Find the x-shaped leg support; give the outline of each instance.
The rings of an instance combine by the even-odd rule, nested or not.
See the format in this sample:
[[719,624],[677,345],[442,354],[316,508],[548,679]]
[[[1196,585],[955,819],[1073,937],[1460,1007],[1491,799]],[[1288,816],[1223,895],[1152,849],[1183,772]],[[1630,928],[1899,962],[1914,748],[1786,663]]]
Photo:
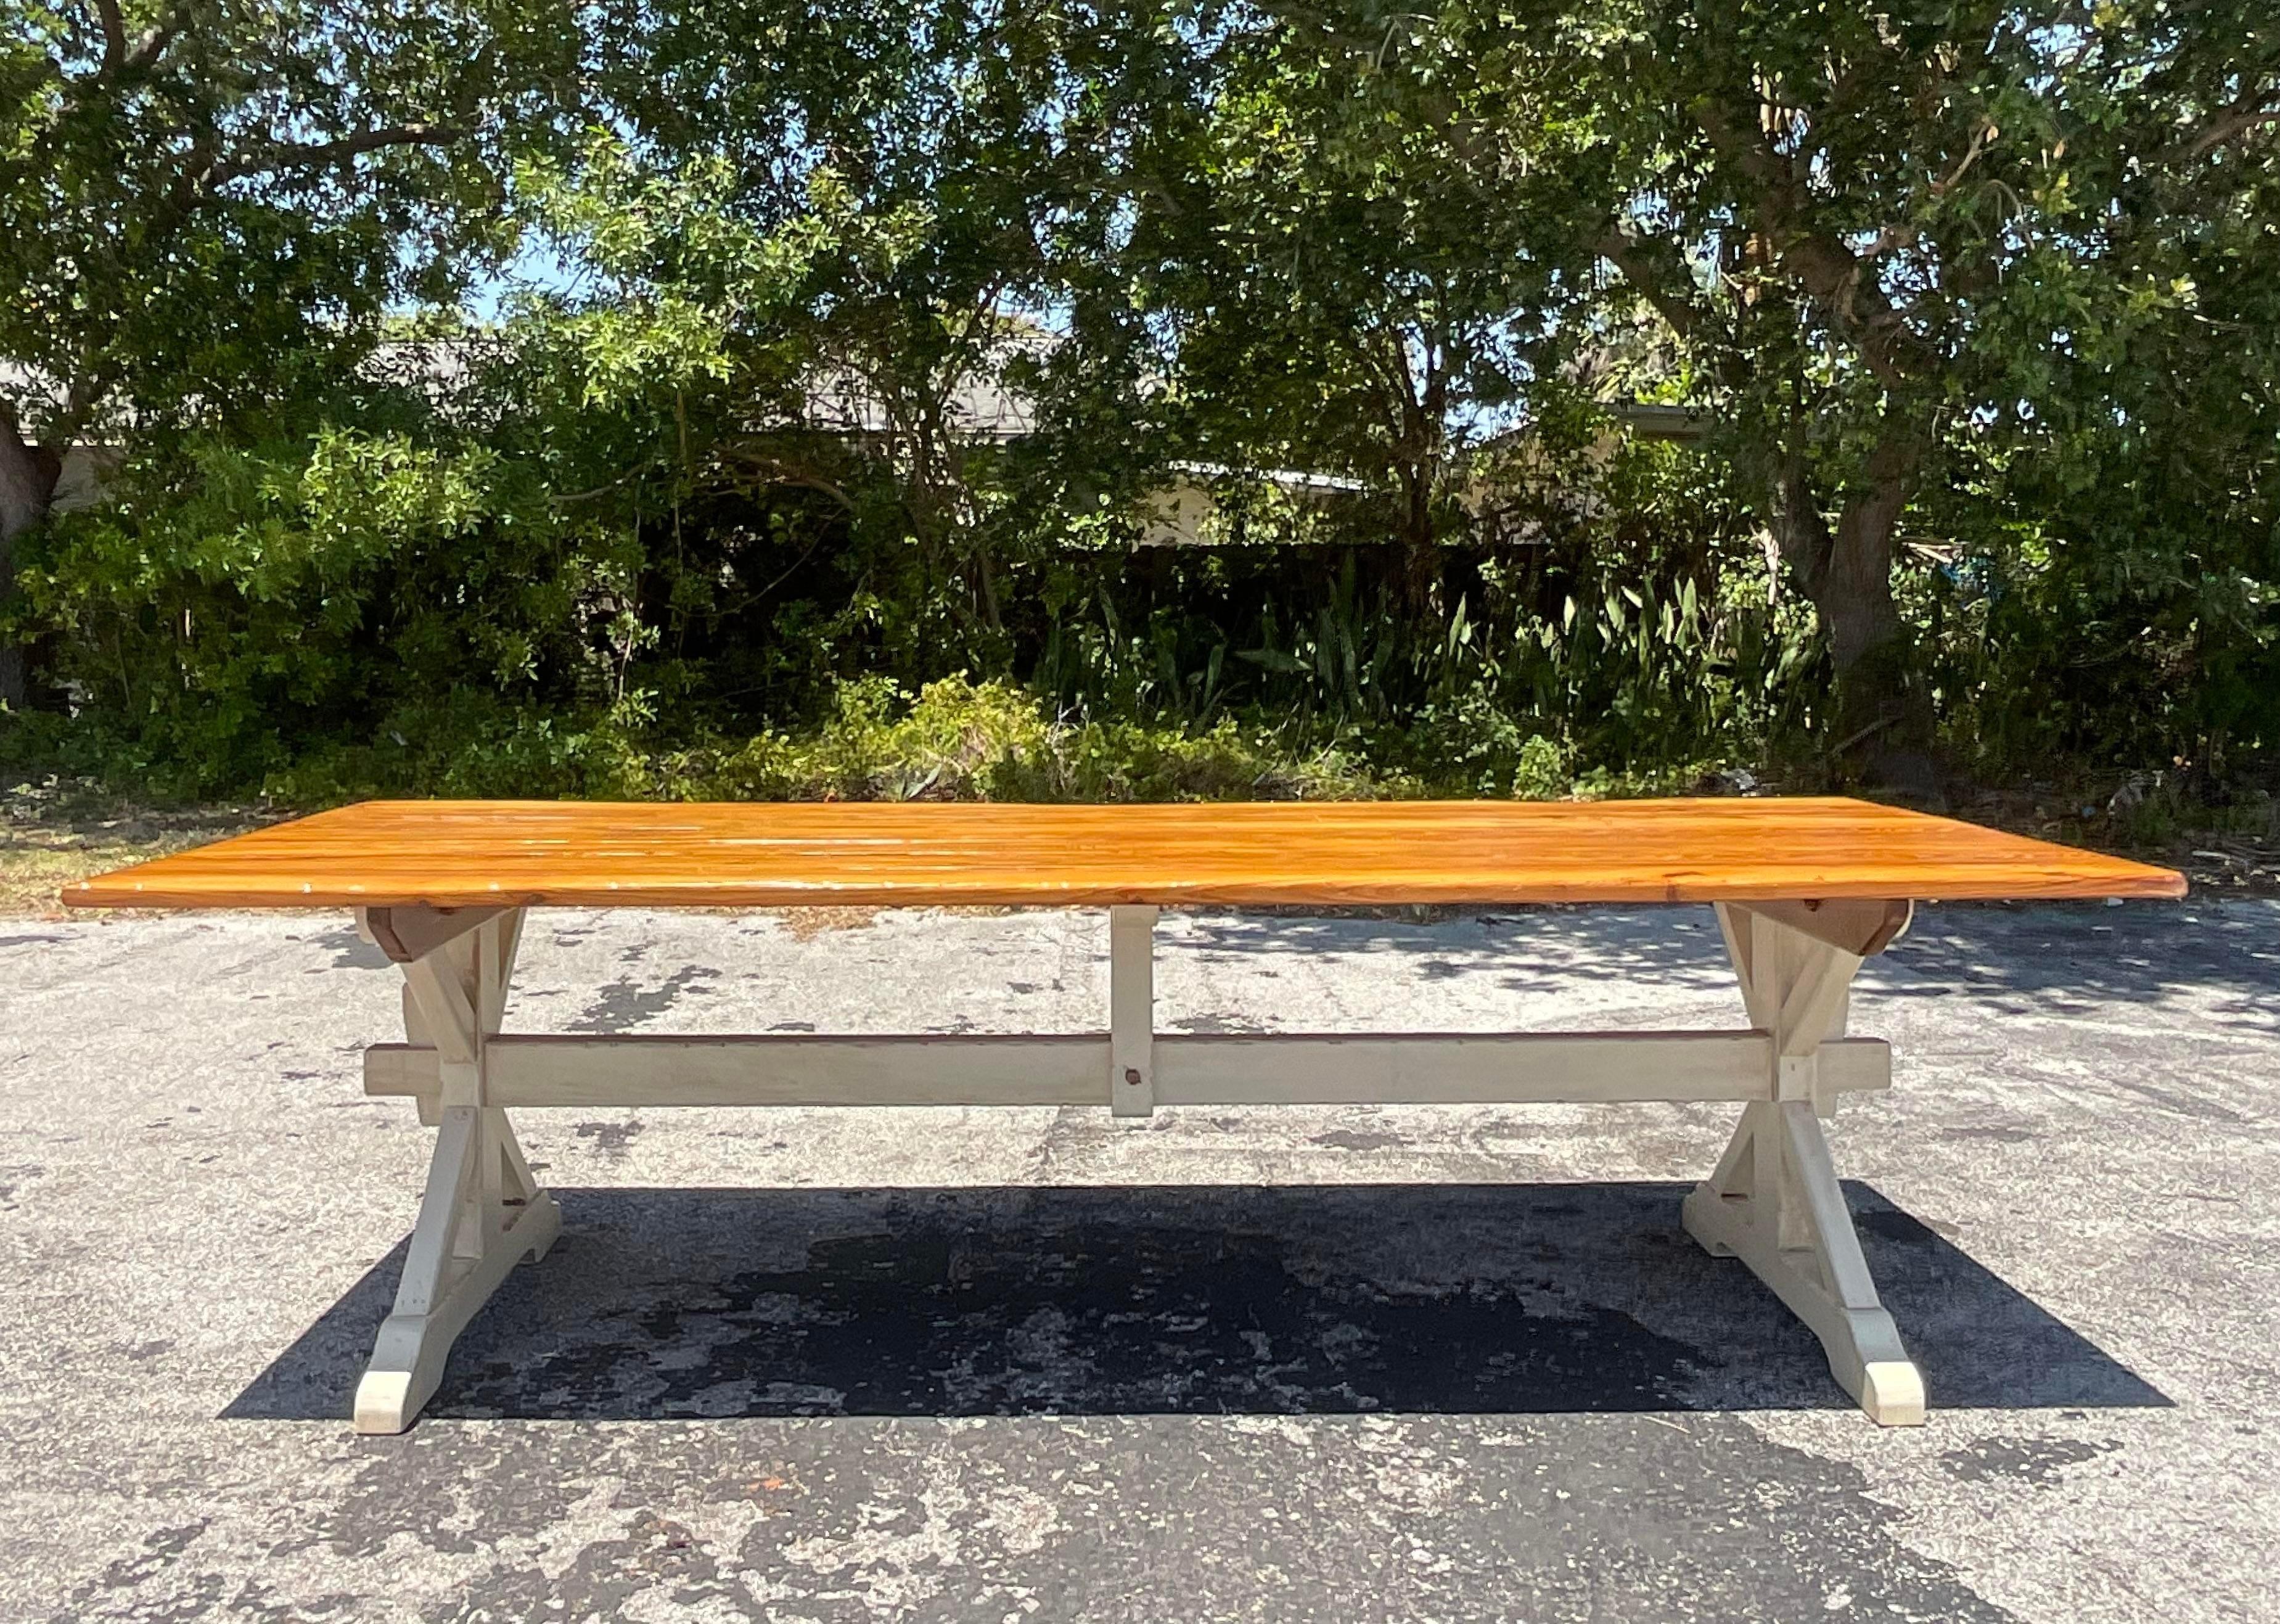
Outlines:
[[1821,1122],[1835,1102],[1819,1081],[1817,1051],[1823,1040],[1844,1036],[1850,986],[1864,956],[1835,944],[1830,936],[1878,951],[1906,922],[1905,904],[1892,924],[1852,935],[1830,928],[1815,936],[1768,911],[1721,904],[1718,912],[1752,1024],[1774,1036],[1773,1099],[1745,1104],[1738,1129],[1711,1177],[1686,1197],[1683,1219],[1689,1231],[1712,1253],[1742,1259],[1822,1341],[1833,1374],[1873,1420],[1888,1425],[1920,1425],[1926,1416],[1923,1382],[1878,1297],[1835,1172]]
[[542,1258],[560,1231],[559,1208],[536,1184],[504,1111],[486,1103],[485,1046],[500,1025],[523,915],[516,909],[455,921],[463,927],[440,941],[410,940],[383,917],[366,920],[366,930],[394,955],[420,951],[403,961],[406,1036],[436,1050],[440,1076],[438,1138],[393,1310],[381,1328],[372,1360],[356,1391],[353,1422],[359,1434],[403,1432],[436,1388],[453,1341],[518,1260]]

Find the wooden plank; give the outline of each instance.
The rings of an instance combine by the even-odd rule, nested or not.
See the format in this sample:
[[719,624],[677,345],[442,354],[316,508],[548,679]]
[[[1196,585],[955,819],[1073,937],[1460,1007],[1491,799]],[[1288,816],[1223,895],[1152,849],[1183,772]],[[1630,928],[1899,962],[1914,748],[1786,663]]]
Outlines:
[[[646,1035],[556,1036],[514,1035],[489,1039],[484,1053],[488,1103],[497,1106],[927,1104],[1025,1105],[1107,1104],[1110,1045],[1105,1035],[911,1035],[816,1037],[797,1035],[702,1036]],[[365,1051],[367,1094],[424,1096],[438,1088],[436,1051],[421,1045],[374,1044]]]
[[1109,910],[1111,946],[1109,1096],[1114,1115],[1148,1117],[1155,1104],[1153,1061],[1154,1031],[1152,935],[1159,911],[1152,907],[1116,906]]
[[[604,1106],[1109,1104],[1110,1038],[1100,1035],[694,1036],[507,1035],[489,1040],[485,1054],[487,1102],[498,1107]],[[1753,1032],[1337,1035],[1160,1035],[1154,1039],[1155,1101],[1160,1104],[1637,1102],[1767,1099],[1773,1093],[1771,1037]],[[426,1097],[439,1089],[437,1051],[423,1045],[377,1044],[365,1051],[366,1093]],[[1890,1049],[1879,1040],[1844,1039],[1821,1048],[1822,1086],[1840,1092],[1886,1088],[1891,1079]]]
[[1912,918],[1913,904],[1906,900],[1843,899],[1829,901],[1773,901],[1731,904],[1762,915],[1816,941],[1860,959],[1881,953],[1904,934]]
[[396,963],[411,964],[507,911],[498,907],[441,909],[420,906],[383,906],[358,909],[358,923],[364,933]]
[[[1338,1035],[1194,1035],[1158,1037],[1156,1047],[1156,1096],[1159,1104],[1556,1103],[1738,1101],[1768,1098],[1773,1090],[1771,1039],[1763,1032]],[[1889,1046],[1877,1040],[1845,1040],[1820,1051],[1828,1087],[1845,1091],[1888,1088],[1891,1076]]]
[[1834,797],[1557,804],[1452,802],[1099,805],[377,802],[341,808],[72,885],[62,895],[71,905],[152,907],[618,905],[1036,905],[1737,901],[2182,896],[2184,881],[2172,872],[1906,811]]

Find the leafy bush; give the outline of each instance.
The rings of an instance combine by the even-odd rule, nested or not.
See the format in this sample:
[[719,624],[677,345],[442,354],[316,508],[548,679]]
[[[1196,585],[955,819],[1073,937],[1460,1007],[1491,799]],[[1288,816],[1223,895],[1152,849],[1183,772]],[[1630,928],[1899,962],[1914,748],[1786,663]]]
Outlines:
[[503,743],[527,771],[543,766],[563,716],[637,706],[626,674],[652,635],[631,607],[638,560],[622,535],[564,519],[519,467],[478,445],[427,446],[405,435],[327,429],[306,440],[237,447],[206,438],[132,466],[112,501],[59,518],[43,531],[23,581],[31,613],[58,638],[59,668],[91,725],[177,794],[226,795],[283,776],[382,782],[433,774],[435,760],[472,736]]

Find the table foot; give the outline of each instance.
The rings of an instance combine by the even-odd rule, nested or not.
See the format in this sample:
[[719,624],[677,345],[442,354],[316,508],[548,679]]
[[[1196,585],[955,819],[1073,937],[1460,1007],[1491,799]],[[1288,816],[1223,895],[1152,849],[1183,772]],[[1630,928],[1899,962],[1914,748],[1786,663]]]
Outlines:
[[1791,1102],[1752,1104],[1716,1172],[1685,1198],[1684,1226],[1714,1256],[1739,1258],[1820,1338],[1833,1375],[1872,1420],[1886,1426],[1922,1425],[1927,1413],[1923,1384],[1889,1313],[1880,1303],[1833,1169],[1820,1122],[1808,1103]]
[[502,1109],[463,1106],[445,1108],[427,1188],[407,1253],[394,1309],[380,1330],[372,1360],[354,1396],[354,1427],[359,1434],[391,1434],[404,1431],[437,1388],[453,1342],[518,1261],[543,1258],[560,1232],[560,1209],[551,1196],[537,1188]]

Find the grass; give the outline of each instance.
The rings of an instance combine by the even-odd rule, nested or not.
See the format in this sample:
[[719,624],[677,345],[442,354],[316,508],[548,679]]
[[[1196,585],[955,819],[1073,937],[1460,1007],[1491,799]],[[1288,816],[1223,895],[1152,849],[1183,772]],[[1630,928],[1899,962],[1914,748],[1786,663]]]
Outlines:
[[274,809],[233,805],[157,808],[59,778],[0,786],[0,916],[57,918],[65,914],[58,894],[74,881],[244,831],[283,815]]

